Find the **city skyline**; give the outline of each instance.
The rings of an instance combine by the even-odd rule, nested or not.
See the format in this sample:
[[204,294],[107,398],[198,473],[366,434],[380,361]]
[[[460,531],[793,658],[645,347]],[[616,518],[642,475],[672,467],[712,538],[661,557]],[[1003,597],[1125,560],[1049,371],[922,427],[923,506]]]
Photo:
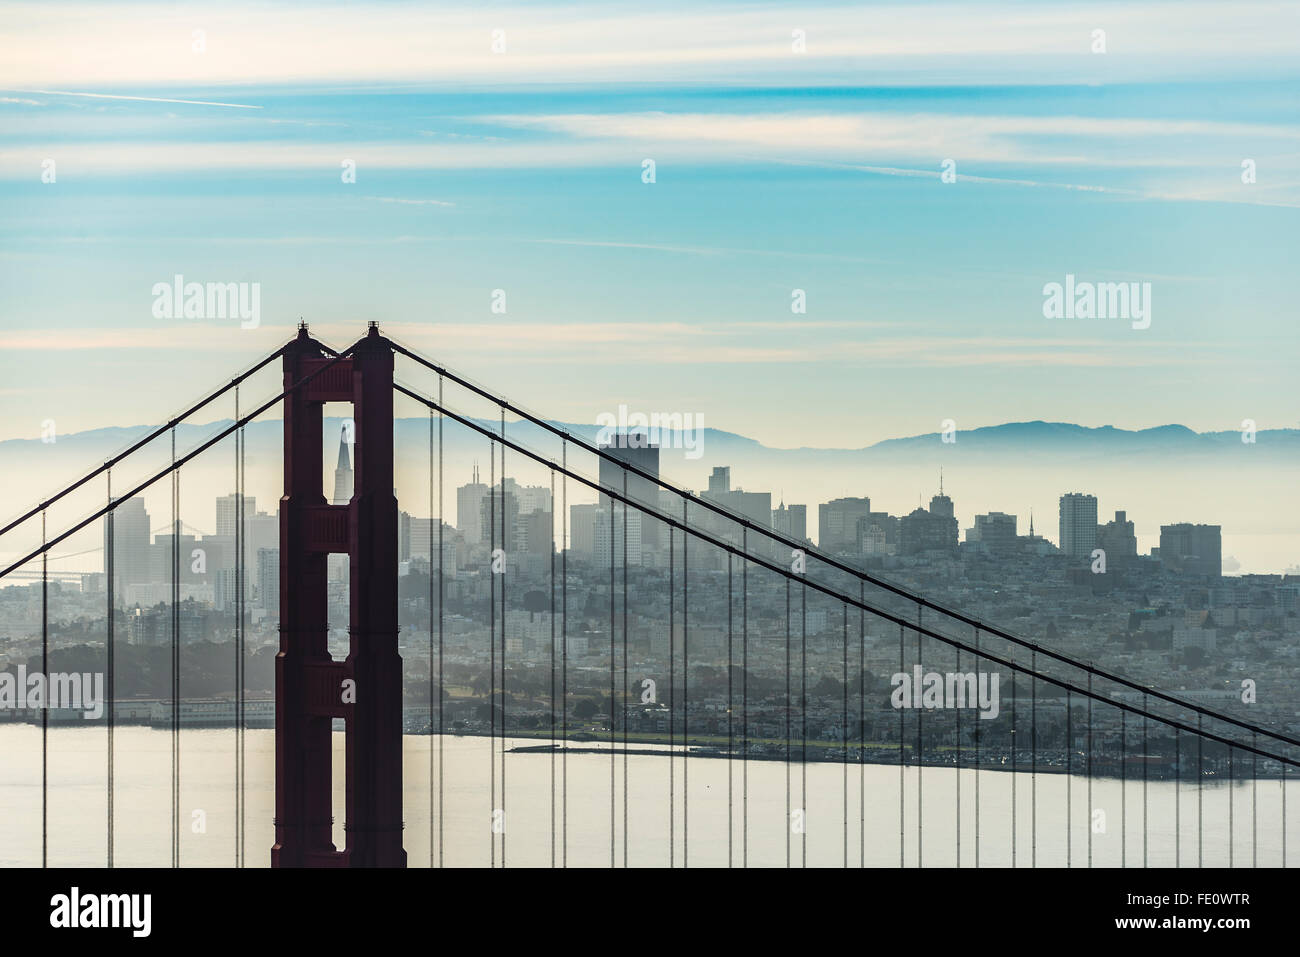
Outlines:
[[[838,497],[868,494],[893,514],[905,514],[937,491],[942,469],[957,492],[963,531],[974,513],[1014,513],[1025,528],[1032,513],[1056,540],[1056,508],[1061,470],[1080,454],[1094,457],[1086,479],[1100,497],[1099,515],[1123,509],[1137,519],[1136,534],[1145,551],[1158,544],[1159,526],[1190,520],[1223,526],[1225,572],[1281,573],[1300,564],[1293,548],[1293,531],[1268,504],[1283,492],[1292,433],[1264,433],[1255,445],[1243,442],[1241,433],[1225,433],[1206,446],[1207,439],[1173,431],[1148,442],[1141,434],[1044,426],[1040,428],[1003,426],[989,430],[958,431],[955,444],[944,444],[941,433],[884,442],[873,450],[840,450],[835,459],[826,457],[831,450],[773,450],[757,446],[745,437],[710,428],[702,433],[704,458],[693,459],[679,448],[663,448],[662,477],[680,487],[706,489],[709,469],[730,464],[740,486],[770,491],[774,507],[782,500],[812,506]],[[0,462],[10,471],[16,502],[28,486],[32,500],[49,481],[67,481],[83,474],[87,464],[115,451],[136,432],[121,430],[118,438],[100,434],[60,436],[56,443],[0,441]],[[278,499],[279,421],[249,426],[249,493],[268,504]],[[1191,468],[1206,481],[1243,477],[1236,464],[1243,455],[1258,464],[1252,471],[1262,482],[1248,499],[1218,495],[1207,502],[1195,487],[1166,489],[1160,470],[1170,467]],[[399,443],[398,493],[424,482],[421,443],[427,442],[427,420],[403,419],[414,432]],[[185,470],[202,497],[226,494],[220,452],[203,455]],[[328,419],[323,445],[324,468],[333,476],[344,420]],[[449,490],[473,473],[469,459],[458,467],[453,454],[447,481],[446,515],[454,515],[455,501]],[[213,513],[185,508],[189,529],[215,529]],[[182,427],[182,446],[211,433],[220,423]],[[570,482],[571,501],[594,500],[594,493]],[[561,424],[579,434],[597,435],[595,427]],[[1202,457],[1189,459],[1181,435],[1186,438]],[[39,463],[52,460],[62,463],[55,472]],[[1003,461],[1016,461],[1015,475],[1002,467]],[[476,463],[486,481],[486,456]],[[816,529],[815,509],[810,508],[809,527]],[[1134,471],[1132,463],[1144,461],[1148,467]]]
[[[731,487],[730,467],[714,467],[707,491],[686,491],[774,532],[831,552],[872,557],[957,551],[961,543],[994,557],[1024,546],[1044,555],[1056,553],[1095,564],[1099,546],[1112,562],[1140,555],[1128,513],[1119,509],[1109,523],[1098,523],[1096,496],[1071,491],[1060,496],[1059,523],[1065,534],[1055,542],[1035,533],[1031,515],[1026,535],[1017,535],[1018,516],[997,511],[975,512],[963,532],[953,500],[940,490],[925,507],[900,516],[871,509],[869,497],[845,498],[816,504],[818,537],[807,535],[808,504],[782,501],[773,509],[771,491],[748,491]],[[552,533],[554,546],[594,559],[610,552],[608,523],[611,501],[569,504],[568,543],[563,540],[560,522],[530,530],[529,516],[554,511],[550,488],[523,484],[509,476],[490,485],[480,482],[476,467],[472,481],[454,488],[458,511],[442,522],[465,547],[481,546],[487,537],[508,546],[506,552],[538,552]],[[144,498],[120,499],[116,510],[114,555],[120,585],[169,582],[168,570],[151,554],[172,551],[173,532],[152,530]],[[1177,570],[1186,570],[1212,579],[1222,575],[1218,526],[1182,522],[1160,526],[1160,544],[1146,554]],[[212,557],[214,572],[234,565],[234,529],[240,496],[233,492],[216,499],[217,533],[182,535],[182,565],[189,565],[188,547],[221,547]],[[420,561],[434,554],[434,532],[439,519],[400,510],[399,547],[402,562]],[[245,549],[262,561],[264,551],[278,551],[279,515],[257,510],[255,496],[243,495],[246,524]],[[650,553],[667,547],[657,536],[643,539],[644,514],[628,508],[629,518],[637,517],[635,547],[647,553],[628,560],[634,564],[651,563]],[[654,485],[655,494],[638,496],[669,515],[678,496]],[[335,475],[335,490],[352,481],[340,466]],[[189,585],[207,576],[205,552],[203,574],[184,573]],[[260,567],[248,581],[270,580]],[[616,465],[611,468],[602,481],[615,482]],[[616,502],[616,526],[626,506]],[[459,557],[454,547],[450,554],[453,565]],[[348,504],[336,496],[332,505]],[[331,579],[347,580],[332,572]]]

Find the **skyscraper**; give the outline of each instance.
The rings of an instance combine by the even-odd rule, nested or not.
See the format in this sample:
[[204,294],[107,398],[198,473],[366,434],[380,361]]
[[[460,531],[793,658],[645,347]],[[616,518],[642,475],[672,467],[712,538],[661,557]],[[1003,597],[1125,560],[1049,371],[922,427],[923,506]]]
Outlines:
[[[238,517],[239,496],[236,492],[216,498],[216,529],[215,534],[219,536],[235,536]],[[254,496],[243,496],[245,518],[250,518],[256,514],[256,500]]]
[[259,603],[268,613],[278,617],[280,610],[280,553],[278,548],[261,547],[257,552],[257,578]]
[[723,494],[730,491],[730,467],[724,466],[713,467],[708,484],[708,492],[715,494]]
[[941,491],[938,495],[933,496],[928,510],[919,508],[899,520],[899,551],[903,554],[917,554],[928,551],[952,551],[958,547],[958,522],[955,516],[952,500]]
[[480,481],[478,466],[474,464],[472,481],[457,488],[457,529],[462,535],[467,545],[475,545],[483,540],[481,520],[481,506],[488,493],[488,486]]
[[[256,511],[256,497],[245,495],[243,499],[243,519],[242,538],[245,566],[251,569],[256,561],[260,548],[279,547],[279,515]],[[206,548],[215,552],[208,558],[217,560],[213,567],[224,567],[221,560],[227,560],[231,565],[235,561],[234,544],[239,517],[240,497],[236,492],[216,498],[216,536],[208,536],[203,543]]]
[[1221,526],[1184,523],[1161,526],[1160,535],[1159,557],[1163,565],[1172,570],[1195,576],[1218,577],[1222,573],[1221,550]]
[[807,505],[795,504],[787,506],[782,500],[777,509],[772,510],[772,526],[775,531],[801,541],[807,541]]
[[[150,547],[151,541],[150,520],[143,497],[137,497],[117,502],[113,512],[113,585],[115,600],[122,600],[127,585],[148,583],[151,579]],[[109,553],[107,523],[105,523],[105,572]]]
[[[640,533],[639,548],[655,551],[666,538],[657,520],[641,514],[636,508],[639,502],[654,507],[658,505],[660,489],[656,481],[626,470],[615,461],[602,457],[599,466],[600,484],[620,494],[626,489],[626,497],[631,500],[633,510],[628,513],[629,522],[635,522]],[[611,456],[657,478],[660,460],[660,448],[643,439],[637,440],[621,433],[613,436],[611,442],[599,447]],[[602,493],[598,499],[608,513],[609,497]],[[632,534],[629,528],[629,550]]]
[[996,553],[1012,552],[1017,546],[1017,516],[995,511],[975,516],[973,527],[967,530],[967,542],[978,544],[986,551]]
[[1097,528],[1097,500],[1095,496],[1082,493],[1072,492],[1061,495],[1059,502],[1059,546],[1062,552],[1073,557],[1088,558],[1096,546]]
[[849,548],[854,549],[858,548],[857,535],[858,519],[867,516],[870,512],[870,499],[866,497],[846,497],[833,500],[819,505],[819,529],[818,546],[823,549]]
[[335,505],[344,505],[349,503],[353,495],[354,483],[353,469],[346,440],[346,428],[341,430],[337,466],[335,472],[334,490],[331,503]]
[[1137,544],[1133,522],[1126,519],[1126,511],[1116,511],[1114,520],[1098,527],[1097,545],[1106,551],[1108,561],[1121,560],[1135,558],[1137,553]]

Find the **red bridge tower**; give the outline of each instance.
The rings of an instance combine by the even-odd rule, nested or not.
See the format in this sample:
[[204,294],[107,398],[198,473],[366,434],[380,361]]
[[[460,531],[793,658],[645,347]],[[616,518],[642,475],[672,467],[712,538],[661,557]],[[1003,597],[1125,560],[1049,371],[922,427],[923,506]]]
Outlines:
[[[393,402],[393,349],[374,323],[347,357],[336,361],[302,326],[282,356],[285,390],[321,369],[309,384],[289,392],[284,401],[284,493],[280,503],[281,597],[280,649],[276,659],[276,778],[274,867],[406,866],[406,853],[402,846],[402,686],[397,617],[398,513],[394,487]],[[354,423],[354,495],[347,505],[328,505],[323,494],[323,403],[352,402]],[[327,646],[327,559],[332,552],[350,556],[350,649],[346,661],[333,661]],[[339,851],[332,842],[331,722],[335,717],[346,721],[346,847]]]

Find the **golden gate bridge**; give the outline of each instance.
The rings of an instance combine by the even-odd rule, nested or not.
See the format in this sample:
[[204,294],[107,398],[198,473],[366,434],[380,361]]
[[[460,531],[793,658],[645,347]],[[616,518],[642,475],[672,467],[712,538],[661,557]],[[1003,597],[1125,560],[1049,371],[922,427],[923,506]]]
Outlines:
[[[51,552],[99,523],[104,536],[106,719],[104,865],[115,864],[115,682],[121,623],[113,545],[115,510],[132,497],[171,486],[169,677],[172,865],[181,866],[182,642],[181,470],[233,438],[236,503],[233,630],[234,818],[231,863],[248,865],[246,678],[248,624],[245,513],[247,426],[270,411],[283,413],[283,489],[279,517],[279,648],[275,663],[275,840],[251,860],[283,867],[406,866],[403,731],[404,666],[399,651],[399,511],[395,471],[394,401],[427,411],[428,592],[420,598],[427,613],[428,864],[443,865],[450,841],[488,845],[484,863],[507,865],[507,753],[517,762],[528,749],[508,747],[521,644],[508,637],[516,558],[506,488],[507,461],[549,479],[545,556],[520,589],[545,616],[531,665],[544,670],[546,707],[534,736],[549,764],[549,795],[541,787],[521,799],[545,806],[544,826],[525,837],[547,844],[552,867],[568,864],[571,833],[608,835],[608,866],[640,864],[631,850],[649,841],[666,849],[668,866],[689,866],[705,843],[729,866],[749,864],[753,828],[772,834],[772,806],[781,806],[784,864],[808,863],[808,802],[808,764],[839,765],[838,821],[838,864],[866,865],[870,850],[897,839],[897,866],[927,864],[927,833],[941,833],[943,860],[978,867],[997,844],[999,863],[1054,863],[1093,865],[1094,781],[1120,779],[1121,863],[1146,864],[1152,851],[1169,857],[1168,799],[1152,816],[1147,790],[1172,779],[1172,863],[1201,866],[1207,850],[1205,792],[1227,779],[1227,862],[1259,864],[1259,830],[1279,839],[1265,844],[1269,859],[1287,865],[1287,781],[1300,758],[1299,739],[981,621],[667,481],[614,449],[579,436],[392,340],[371,323],[366,335],[341,352],[311,337],[304,323],[292,341],[0,528],[0,546],[21,556],[0,570],[0,584],[40,581],[41,670],[49,674]],[[471,570],[487,654],[488,786],[476,824],[449,832],[444,805],[449,785],[445,741],[458,730],[446,721],[449,599],[444,496],[446,433],[482,444],[491,461],[482,567]],[[918,678],[939,659],[951,680],[997,673],[1009,697],[989,721],[973,708],[922,699],[886,723],[870,712],[868,685],[885,636],[897,653],[897,673]],[[327,403],[352,404],[356,479],[350,502],[329,504],[322,493],[323,412]],[[589,600],[571,610],[569,488],[597,501],[608,554],[581,566]],[[575,744],[593,738],[599,761],[608,758],[608,818],[570,818],[567,773]],[[582,686],[590,692],[598,669],[603,712],[596,731],[574,728],[571,646],[599,617],[598,668],[582,664]],[[348,556],[349,652],[338,660],[328,648],[328,564],[331,554]],[[702,837],[692,830],[692,768],[725,760],[725,801],[714,794]],[[177,426],[226,396],[235,400],[234,420],[189,450],[177,451]],[[629,555],[629,526],[666,536],[666,567],[644,568]],[[340,720],[345,740],[344,842],[334,840],[333,735]],[[49,862],[49,709],[41,717],[41,864]],[[241,409],[241,386],[279,360],[283,388],[269,399]],[[897,763],[897,820],[870,791],[865,768]],[[814,683],[831,678],[809,743],[809,608],[824,625],[814,637]],[[103,482],[103,495],[86,516],[51,528],[50,514]],[[628,758],[643,743],[663,773],[631,783]],[[636,808],[643,788],[667,796],[667,820],[647,821]],[[166,461],[136,480],[120,478],[146,449],[162,447]],[[648,702],[667,723],[667,741],[630,725]],[[633,619],[658,622],[664,640],[645,643]],[[750,791],[755,767],[776,761],[780,775],[762,774],[764,794]],[[1129,825],[1129,788],[1141,793],[1140,824]],[[1065,774],[1064,789],[1040,798],[1039,783]],[[664,701],[643,691],[652,672],[667,689]],[[1249,826],[1249,859],[1236,853],[1238,830]],[[1019,782],[1008,791],[989,783],[1009,770]],[[925,795],[952,817],[940,825]],[[784,783],[783,803],[765,790]],[[725,802],[725,839],[717,834]]]

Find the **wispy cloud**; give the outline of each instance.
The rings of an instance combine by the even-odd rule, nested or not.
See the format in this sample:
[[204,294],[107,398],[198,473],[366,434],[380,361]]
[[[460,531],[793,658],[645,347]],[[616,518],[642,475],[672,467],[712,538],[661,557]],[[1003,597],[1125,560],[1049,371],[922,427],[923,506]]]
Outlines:
[[[569,361],[597,360],[611,362],[611,347],[621,347],[639,363],[654,362],[669,365],[778,365],[852,362],[895,367],[1075,367],[1088,368],[1223,365],[1223,351],[1213,343],[1183,342],[1172,348],[1167,342],[1139,337],[1059,336],[1047,328],[1041,335],[965,337],[887,334],[888,328],[915,327],[915,323],[792,319],[772,321],[502,323],[486,326],[479,322],[383,323],[385,333],[422,350],[503,361],[553,356]],[[91,328],[0,332],[0,348],[8,352],[130,349],[163,351],[179,349],[240,353],[246,356],[270,351],[292,336],[292,327],[267,325],[251,331],[234,327],[216,335],[210,322],[108,330]],[[313,334],[336,345],[356,338],[356,323],[313,323]]]
[[[1009,163],[1056,166],[1188,168],[1221,161],[1222,144],[1249,142],[1253,149],[1295,151],[1300,144],[1300,129],[1288,125],[1072,115],[1026,116],[965,113],[909,113],[883,110],[874,112],[832,113],[802,112],[698,113],[642,112],[488,116],[483,120],[505,126],[542,130],[582,140],[623,142],[661,150],[683,147],[764,159],[826,156],[857,159],[860,168],[896,175],[922,175],[921,170],[860,163],[863,156],[878,159],[924,157],[936,166],[941,158],[954,157],[962,163]],[[1032,181],[989,180],[1040,186]]]
[[[49,155],[78,176],[137,174],[146,171],[334,171],[347,159],[363,169],[398,170],[639,167],[644,156],[663,164],[767,163],[832,167],[885,176],[937,179],[941,163],[952,158],[960,183],[1095,192],[1142,198],[1213,201],[1288,206],[1300,203],[1294,183],[1300,170],[1300,129],[1281,124],[1127,117],[978,115],[970,113],[911,113],[883,110],[847,112],[597,113],[500,114],[477,117],[474,122],[504,135],[483,139],[359,141],[234,139],[70,140],[34,147],[13,145],[0,149],[0,177],[20,178]],[[1236,157],[1249,155],[1269,170],[1269,182],[1257,189],[1225,188],[1237,180]],[[451,201],[425,197],[375,196],[371,200],[398,205],[451,206]]]
[[[717,0],[653,6],[615,0],[607,3],[571,2],[562,6],[517,4],[486,10],[468,2],[427,9],[404,3],[353,6],[319,2],[280,8],[240,1],[203,9],[160,3],[88,4],[13,3],[6,6],[7,55],[0,63],[0,85],[207,87],[265,83],[302,85],[377,82],[535,83],[601,79],[661,81],[664,72],[731,83],[742,77],[766,83],[875,74],[906,83],[942,73],[942,63],[960,59],[988,75],[1022,79],[1028,63],[1040,83],[1045,72],[1114,81],[1123,76],[1177,75],[1232,68],[1224,50],[1250,49],[1257,58],[1295,56],[1300,27],[1296,6],[1264,0],[1107,3],[1064,2],[1035,8],[1021,3],[892,3],[861,5],[819,3],[791,8],[760,5],[744,8]],[[1112,37],[1105,65],[1090,55],[1091,31],[1101,25]],[[792,31],[805,32],[806,53],[792,53]],[[504,30],[505,49],[494,53],[491,31]],[[194,49],[194,30],[204,31],[202,50]]]
[[456,203],[434,199],[425,199],[394,197],[365,197],[368,199],[384,203],[389,203],[401,205],[421,206],[454,207]]

